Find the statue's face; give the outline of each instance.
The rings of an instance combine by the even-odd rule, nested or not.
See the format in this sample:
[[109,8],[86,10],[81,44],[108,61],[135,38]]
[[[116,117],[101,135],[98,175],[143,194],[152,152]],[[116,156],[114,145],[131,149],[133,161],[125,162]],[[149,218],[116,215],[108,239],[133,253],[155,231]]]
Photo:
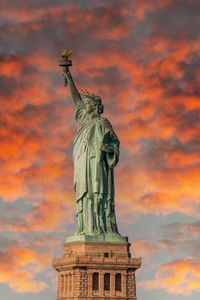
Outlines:
[[89,98],[84,98],[84,102],[86,109],[87,112],[90,113],[96,110],[96,105],[98,105],[94,102],[96,101],[94,101]]

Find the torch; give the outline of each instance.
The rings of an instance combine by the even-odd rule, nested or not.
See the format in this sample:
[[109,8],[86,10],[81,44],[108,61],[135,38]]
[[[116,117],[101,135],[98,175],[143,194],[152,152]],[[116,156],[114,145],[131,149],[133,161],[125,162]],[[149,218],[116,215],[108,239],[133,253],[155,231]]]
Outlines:
[[[72,51],[71,49],[70,51],[64,50],[61,54],[61,58],[59,62],[59,66],[61,66],[64,72],[67,72],[70,65],[71,67],[72,65],[72,61],[67,58],[71,55]],[[67,80],[64,76],[64,85],[66,88],[67,84]]]

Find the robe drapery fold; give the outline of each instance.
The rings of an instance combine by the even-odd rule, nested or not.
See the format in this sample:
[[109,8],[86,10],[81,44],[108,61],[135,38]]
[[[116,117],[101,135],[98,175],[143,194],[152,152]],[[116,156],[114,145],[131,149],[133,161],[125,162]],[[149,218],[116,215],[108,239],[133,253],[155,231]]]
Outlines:
[[[77,219],[77,234],[91,234],[95,232],[109,232],[118,233],[115,214],[114,201],[114,178],[113,169],[117,164],[119,157],[119,141],[109,121],[105,118],[99,117],[92,119],[89,118],[85,108],[85,104],[82,100],[76,106],[75,118],[78,124],[78,129],[74,141],[73,160],[74,158],[74,187],[76,194],[76,199],[77,207],[76,211]],[[101,144],[103,143],[107,145],[114,151],[111,153],[107,153],[101,150]]]

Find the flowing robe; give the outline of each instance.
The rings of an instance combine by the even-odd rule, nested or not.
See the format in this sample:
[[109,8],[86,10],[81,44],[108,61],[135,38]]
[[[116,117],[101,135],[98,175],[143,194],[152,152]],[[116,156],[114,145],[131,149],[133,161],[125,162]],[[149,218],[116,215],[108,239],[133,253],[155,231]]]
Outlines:
[[[109,121],[105,118],[99,117],[92,119],[88,118],[88,115],[86,111],[84,101],[80,101],[76,106],[75,118],[78,124],[78,129],[75,137],[73,154],[74,164],[74,187],[76,194],[76,204],[77,227],[76,234],[90,234],[107,232],[114,233],[118,233],[115,214],[114,201],[114,184],[113,169],[117,163],[119,158],[119,141]],[[113,151],[112,153],[108,153],[101,150],[101,143],[107,144]]]

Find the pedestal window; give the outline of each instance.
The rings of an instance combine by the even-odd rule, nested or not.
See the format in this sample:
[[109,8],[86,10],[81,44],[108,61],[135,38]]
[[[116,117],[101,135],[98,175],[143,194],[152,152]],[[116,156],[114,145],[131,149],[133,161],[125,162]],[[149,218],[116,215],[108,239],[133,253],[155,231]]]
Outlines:
[[115,276],[115,290],[117,291],[121,291],[121,273],[117,273]]
[[99,274],[97,273],[93,273],[93,281],[92,282],[93,290],[95,290],[95,291],[99,290]]
[[105,273],[104,276],[104,289],[105,291],[109,291],[110,289],[110,273]]

